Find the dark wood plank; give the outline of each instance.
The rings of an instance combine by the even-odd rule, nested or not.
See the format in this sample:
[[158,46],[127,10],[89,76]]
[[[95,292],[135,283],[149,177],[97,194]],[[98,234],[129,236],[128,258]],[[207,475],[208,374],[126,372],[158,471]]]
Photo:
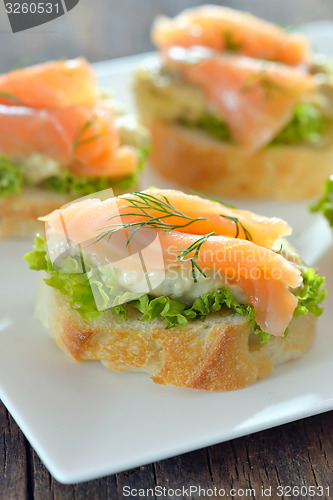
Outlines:
[[[171,488],[175,490],[184,488],[187,489],[191,486],[200,485],[206,488],[210,488],[214,486],[214,482],[211,469],[210,458],[208,455],[208,448],[196,451],[155,463],[156,477],[156,483],[161,487]],[[195,496],[192,498],[200,498]]]
[[26,498],[28,488],[28,484],[30,477],[28,467],[27,451],[29,446],[21,431],[12,417],[2,403],[0,405],[0,422],[1,434],[0,457],[0,498],[7,500],[22,500]]
[[[137,490],[141,489],[148,490],[154,490],[156,483],[155,468],[155,464],[148,464],[150,465],[143,466],[127,471],[120,473],[116,475],[117,483],[117,490],[118,498],[120,499],[124,498],[124,488],[128,489],[128,488]],[[155,498],[155,495],[151,494],[150,498]]]
[[277,486],[319,486],[325,487],[329,486],[333,487],[333,449],[332,445],[333,435],[333,411],[325,414],[255,434],[210,448],[209,453],[214,481],[220,484],[226,484],[230,487],[248,489],[254,488],[258,494],[262,488],[267,489],[272,488],[272,495],[277,492]]
[[55,480],[47,470],[36,453],[32,449],[30,460],[31,460],[34,479],[32,488],[34,500],[86,500],[99,500],[108,498],[117,499],[117,485],[116,476],[110,476],[106,478],[96,480],[74,485],[64,485]]

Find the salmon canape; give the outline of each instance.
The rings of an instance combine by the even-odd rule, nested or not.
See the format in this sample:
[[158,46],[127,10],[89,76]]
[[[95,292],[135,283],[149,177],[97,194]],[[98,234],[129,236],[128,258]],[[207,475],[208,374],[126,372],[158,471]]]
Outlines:
[[46,213],[77,197],[112,187],[119,192],[134,184],[144,160],[144,152],[148,142],[148,133],[132,116],[127,114],[112,97],[98,88],[93,69],[84,58],[65,61],[56,61],[14,71],[0,76],[0,202],[2,213],[0,224],[0,237],[12,235],[26,235],[35,230],[37,217]]
[[290,225],[278,218],[268,218],[215,201],[177,191],[154,188],[107,199],[81,199],[42,218],[46,225],[46,240],[36,237],[34,250],[25,256],[31,268],[43,272],[36,313],[59,346],[77,361],[91,359],[100,360],[109,368],[116,371],[137,370],[149,372],[154,382],[206,390],[230,390],[243,387],[270,374],[274,366],[299,357],[310,347],[314,338],[316,319],[322,312],[320,305],[325,299],[324,279],[319,277],[313,269],[307,267],[285,238],[291,233]]
[[173,19],[159,18],[153,27],[152,38],[160,51],[159,57],[148,61],[137,70],[133,84],[139,111],[144,122],[152,131],[152,165],[166,178],[187,187],[220,195],[239,197],[290,199],[303,199],[317,195],[325,178],[330,174],[333,157],[333,71],[330,63],[312,54],[308,40],[300,34],[295,34],[248,14],[225,7],[208,5],[182,12]]

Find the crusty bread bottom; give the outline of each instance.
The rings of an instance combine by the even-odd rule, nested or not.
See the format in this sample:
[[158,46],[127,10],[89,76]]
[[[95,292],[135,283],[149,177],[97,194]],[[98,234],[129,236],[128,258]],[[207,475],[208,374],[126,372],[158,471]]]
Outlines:
[[264,148],[257,152],[250,154],[240,147],[213,139],[199,131],[168,123],[156,121],[150,125],[152,136],[152,147],[151,162],[154,168],[165,177],[183,186],[203,192],[212,193],[218,195],[247,198],[254,197],[259,199],[272,198],[283,200],[295,200],[311,198],[321,194],[323,183],[332,172],[333,158],[333,131],[329,131],[326,138],[328,145],[320,147],[310,146],[274,146]]
[[116,371],[139,370],[148,372],[155,383],[216,391],[224,391],[242,388],[270,374],[274,366],[299,357],[308,349],[314,340],[316,319],[313,315],[309,314],[292,319],[288,335],[285,339],[273,337],[268,344],[260,344],[251,331],[248,320],[227,310],[219,313],[212,313],[204,322],[196,321],[181,327],[166,329],[164,321],[155,320],[150,324],[139,321],[140,314],[132,308],[126,320],[119,320],[110,308],[98,319],[91,323],[83,320],[80,315],[69,306],[68,299],[56,290],[49,287],[42,281],[40,287],[36,311],[37,316],[48,329],[60,348],[76,360],[100,360],[109,368]]
[[43,232],[44,228],[44,224],[38,221],[38,217],[45,215],[74,199],[65,195],[58,195],[49,191],[36,188],[26,188],[21,194],[0,198],[0,209],[1,213],[0,222],[0,239],[13,236],[22,237],[28,237],[32,236],[38,231]]

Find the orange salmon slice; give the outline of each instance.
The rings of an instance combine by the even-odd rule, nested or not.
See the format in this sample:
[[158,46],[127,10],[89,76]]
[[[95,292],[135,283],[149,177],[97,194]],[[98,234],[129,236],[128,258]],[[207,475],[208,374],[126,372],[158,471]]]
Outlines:
[[93,108],[81,107],[72,107],[49,110],[41,110],[18,106],[10,106],[0,105],[0,154],[23,159],[33,153],[40,153],[58,161],[78,176],[99,177],[104,176],[117,178],[131,174],[136,171],[138,162],[137,154],[133,148],[119,145],[119,135],[115,127],[111,111],[101,106]]
[[184,49],[179,47],[172,47],[164,55],[167,64],[180,72],[184,79],[201,87],[209,100],[220,116],[229,126],[234,142],[251,151],[257,150],[270,142],[275,136],[291,119],[294,106],[316,88],[316,82],[314,78],[301,69],[290,67],[277,63],[258,60],[243,56],[218,56],[209,49],[201,48]]
[[97,101],[97,84],[93,69],[87,61],[81,57],[73,60],[50,62],[34,66],[13,71],[0,76],[0,104],[13,105],[21,105],[33,108],[45,108],[50,109],[62,107],[76,106],[95,106]]
[[[168,223],[183,226],[180,230],[187,233],[203,235],[214,231],[216,235],[220,235],[248,240],[267,248],[272,248],[277,239],[291,234],[291,228],[284,220],[275,217],[271,218],[258,215],[249,211],[236,209],[217,201],[204,198],[197,195],[186,194],[179,190],[157,189],[144,191],[143,193],[154,197],[153,201],[150,208],[144,208],[151,217],[159,217],[161,213],[155,203],[154,199],[158,199],[164,206],[171,206],[181,215],[168,217]],[[118,209],[123,221],[127,221],[126,213],[131,212],[133,217],[139,219],[142,214],[139,208],[128,210],[128,200],[137,198],[136,194],[119,197],[117,203]],[[196,223],[188,219],[199,219]],[[181,216],[185,214],[187,218]]]
[[[122,223],[126,224],[135,220],[144,222],[149,217],[163,217],[165,212],[159,210],[157,204],[161,202],[167,210],[171,210],[173,214],[164,219],[168,224],[177,225],[179,231],[190,234],[203,235],[213,232],[218,235],[234,238],[251,241],[257,245],[270,249],[278,239],[291,234],[291,227],[281,218],[261,216],[249,211],[231,208],[222,203],[194,195],[189,195],[177,190],[161,189],[154,189],[121,196],[103,202],[103,209],[98,217],[89,208],[86,212],[84,204],[80,209],[81,217],[85,219],[87,232],[81,233],[82,227],[76,228],[76,219],[78,211],[78,204],[70,204],[66,209],[67,224],[74,240],[82,242],[96,237],[100,228],[108,224],[112,224],[112,217],[119,213]],[[139,197],[142,193],[149,205],[140,203]],[[83,217],[81,210],[85,210]],[[93,201],[98,204],[98,200]],[[62,227],[58,227],[59,232]]]
[[277,26],[247,13],[220,6],[208,5],[193,9],[184,11],[173,19],[165,17],[158,18],[153,27],[152,34],[153,42],[162,49],[174,46],[190,47],[194,45],[200,45],[215,49],[220,52],[228,50],[260,59],[279,61],[289,65],[307,64],[310,60],[310,50],[309,43],[305,37],[298,34],[292,34]]

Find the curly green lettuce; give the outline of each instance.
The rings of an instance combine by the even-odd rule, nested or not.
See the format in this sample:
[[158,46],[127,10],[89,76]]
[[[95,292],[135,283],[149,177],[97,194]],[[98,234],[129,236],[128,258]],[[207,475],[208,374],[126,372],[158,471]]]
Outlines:
[[[284,145],[292,145],[300,143],[304,143],[313,144],[319,141],[326,129],[327,122],[320,110],[311,104],[306,102],[299,102],[294,109],[293,115],[290,121],[276,136],[269,144],[269,146]],[[232,140],[230,129],[227,124],[223,122],[220,118],[215,115],[204,113],[198,121],[182,121],[182,125],[202,131],[214,138],[226,142],[231,142]]]
[[310,212],[322,212],[328,221],[331,227],[333,227],[333,177],[331,177],[324,183],[324,191],[323,195],[317,202],[310,206]]
[[180,123],[190,128],[197,129],[208,134],[209,135],[214,138],[220,140],[224,142],[231,142],[231,133],[229,128],[227,124],[223,122],[220,118],[212,114],[204,113],[199,119],[195,121],[184,120]]
[[270,145],[292,145],[302,143],[314,144],[319,141],[326,129],[326,120],[320,110],[309,102],[301,102],[296,105],[293,112],[293,116],[291,120],[277,135],[271,142]]
[[302,274],[303,280],[301,287],[296,292],[296,296],[298,300],[298,304],[294,312],[294,317],[306,314],[309,312],[317,317],[322,314],[323,310],[319,305],[324,302],[327,296],[327,291],[324,287],[325,282],[325,278],[318,275],[313,268],[305,268]]
[[252,306],[239,304],[232,295],[230,290],[226,287],[222,287],[215,291],[203,294],[196,298],[192,305],[185,304],[180,301],[164,296],[153,298],[148,295],[144,295],[138,299],[128,302],[131,306],[139,310],[142,314],[141,321],[146,321],[150,323],[154,318],[162,318],[166,323],[168,329],[177,326],[183,326],[187,324],[189,320],[199,320],[204,321],[211,312],[219,312],[223,307],[228,309],[240,316],[247,317],[250,321],[250,323],[253,333],[257,335],[262,342],[267,342],[271,336],[269,333],[262,331],[258,324],[256,323],[254,310]]
[[[85,273],[79,272],[83,263],[70,256],[65,257],[61,264],[61,270],[56,270],[47,255],[45,240],[37,235],[34,245],[34,250],[24,256],[33,270],[45,270],[48,274],[48,278],[44,280],[46,284],[58,290],[64,295],[69,297],[70,306],[78,312],[82,318],[88,321],[92,321],[103,315],[103,309],[107,308],[109,297],[115,288],[115,278],[111,270],[90,267],[85,263]],[[130,293],[125,291],[119,299],[126,299],[128,303],[116,305],[113,309],[120,319],[127,317],[127,312],[130,307],[137,309],[142,315],[140,320],[150,323],[154,318],[164,319],[167,328],[186,325],[188,321],[199,320],[204,321],[211,312],[217,312],[224,308],[249,319],[252,330],[262,342],[266,342],[270,339],[271,335],[260,328],[255,319],[255,313],[252,305],[244,305],[237,302],[227,287],[222,287],[217,290],[201,295],[190,305],[166,296],[154,298],[146,294],[132,300]],[[294,314],[295,317],[309,312],[318,317],[322,312],[320,305],[326,298],[326,291],[324,287],[324,278],[318,276],[313,268],[306,268],[303,273],[303,285],[295,292],[299,302]],[[96,306],[96,298],[99,306]]]
[[111,186],[108,179],[104,177],[98,178],[84,177],[80,177],[73,175],[67,170],[64,170],[60,175],[47,178],[43,183],[43,187],[53,192],[60,194],[69,194],[75,196],[84,196],[94,192],[105,190]]
[[22,167],[15,165],[9,158],[2,156],[0,158],[0,197],[20,193],[22,189],[24,181],[24,171]]

